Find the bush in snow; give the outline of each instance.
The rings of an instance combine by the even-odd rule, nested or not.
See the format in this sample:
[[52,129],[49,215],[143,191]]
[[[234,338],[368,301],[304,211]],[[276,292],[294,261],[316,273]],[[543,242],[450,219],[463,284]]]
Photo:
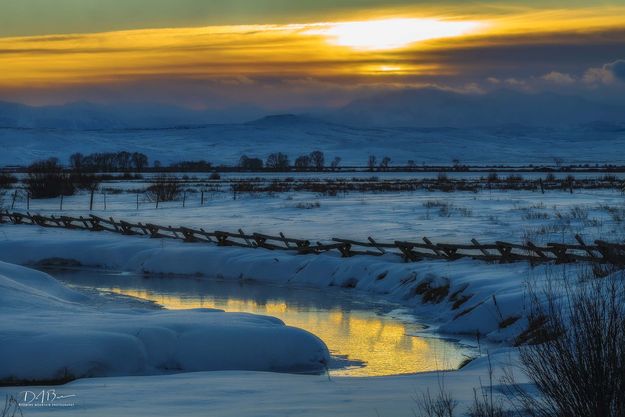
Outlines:
[[428,390],[422,393],[420,397],[416,397],[415,399],[419,412],[415,412],[415,417],[455,417],[455,410],[458,405],[458,401],[454,399],[453,395],[448,391],[447,391],[440,385],[437,393],[433,394]]
[[19,403],[15,397],[11,396],[7,396],[5,400],[5,404],[0,413],[0,417],[10,417],[23,416]]
[[625,289],[624,274],[618,273],[602,279],[590,278],[575,288],[565,283],[564,295],[560,296],[550,286],[542,300],[535,296],[529,323],[538,323],[534,328],[528,343],[520,348],[521,369],[534,385],[537,392],[525,389],[514,383],[513,377],[508,376],[513,397],[520,409],[526,410],[527,415],[534,417],[625,417],[625,304],[622,298]]
[[54,198],[62,195],[66,196],[73,195],[76,190],[69,174],[65,172],[56,158],[51,158],[46,160],[35,162],[28,167],[28,175],[26,182],[29,191],[32,198]]
[[0,173],[0,189],[4,188],[8,188],[10,187],[18,181],[16,177],[8,173]]
[[160,175],[155,178],[153,183],[146,190],[146,195],[150,201],[157,201],[161,202],[166,201],[172,201],[177,199],[182,191],[178,181],[173,177],[166,175]]

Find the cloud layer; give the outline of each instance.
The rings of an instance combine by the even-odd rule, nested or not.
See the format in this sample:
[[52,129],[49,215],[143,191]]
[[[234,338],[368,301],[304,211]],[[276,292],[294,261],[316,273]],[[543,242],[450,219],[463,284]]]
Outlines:
[[[582,9],[518,10],[462,17],[456,13],[435,17],[438,21],[451,23],[475,22],[475,29],[465,33],[422,36],[415,42],[374,43],[385,27],[369,26],[375,34],[360,30],[351,45],[335,41],[351,23],[323,21],[293,24],[242,25],[133,30],[111,32],[0,38],[0,67],[4,70],[0,82],[0,99],[38,104],[83,100],[110,102],[121,101],[166,102],[199,108],[220,108],[244,104],[273,109],[294,109],[339,106],[357,98],[379,92],[429,86],[469,93],[484,93],[492,89],[509,88],[530,91],[556,90],[609,98],[623,93],[625,77],[625,31],[617,18],[625,13],[625,9],[612,6]],[[356,46],[379,45],[384,47],[365,48]]]

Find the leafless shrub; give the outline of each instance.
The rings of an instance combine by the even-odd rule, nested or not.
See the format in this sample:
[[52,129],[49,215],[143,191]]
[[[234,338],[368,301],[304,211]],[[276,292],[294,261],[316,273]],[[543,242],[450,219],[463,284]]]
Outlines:
[[440,183],[445,183],[449,182],[449,179],[446,173],[444,172],[439,172],[437,176],[437,182]]
[[555,293],[553,284],[549,285],[543,297],[533,296],[531,317],[542,317],[541,342],[520,346],[520,366],[522,371],[533,384],[536,391],[526,389],[514,383],[514,379],[510,374],[507,378],[511,395],[519,410],[532,417],[625,417],[625,304],[622,299],[624,287],[623,272],[599,279],[593,277],[589,274],[584,274],[584,280],[575,287],[569,281],[565,281],[562,297]]
[[523,214],[522,218],[525,220],[545,220],[549,218],[549,215],[546,213],[535,211],[529,209]]
[[511,174],[506,177],[505,181],[510,184],[519,183],[523,181],[523,177],[521,175],[515,174]]
[[74,194],[75,188],[68,173],[64,172],[62,167],[56,158],[48,158],[50,159],[35,162],[28,167],[28,175],[26,182],[29,192],[32,198],[54,198],[62,195],[67,196]]
[[6,395],[5,400],[5,404],[0,414],[0,417],[15,417],[19,415],[23,417],[23,414],[19,405],[19,403],[15,397]]
[[447,206],[450,204],[441,200],[426,200],[423,204],[424,207],[429,209],[432,208],[439,208],[443,206]]
[[467,411],[467,417],[507,417],[510,413],[504,409],[502,402],[503,398],[501,396],[497,396],[494,390],[493,369],[490,355],[488,355],[488,372],[489,382],[488,386],[484,386],[480,381],[480,389],[474,389],[474,398],[473,402],[469,407]]
[[178,182],[175,178],[165,175],[158,175],[154,180],[152,184],[146,190],[146,196],[151,201],[159,201],[159,202],[176,200],[179,196],[182,190]]
[[93,174],[85,174],[79,173],[81,174],[71,174],[71,181],[77,188],[90,191],[94,191],[97,190],[100,184],[100,178]]
[[453,204],[447,202],[442,200],[427,200],[423,203],[423,207],[429,210],[434,208],[438,209],[438,215],[441,217],[451,217],[453,213],[465,217],[470,217],[474,214],[470,208],[460,207],[454,207]]
[[570,209],[570,216],[572,219],[583,220],[588,219],[589,214],[588,209],[585,208],[580,206],[575,206]]
[[419,410],[415,412],[415,417],[454,417],[454,413],[458,403],[453,397],[451,393],[444,388],[444,385],[440,381],[438,392],[433,395],[429,389],[414,398]]
[[461,207],[454,209],[458,212],[457,213],[464,217],[472,217],[473,213],[473,211],[469,208]]
[[295,208],[302,209],[309,209],[318,208],[320,207],[320,203],[319,201],[316,201],[312,202],[301,202],[294,205]]
[[5,188],[10,188],[14,184],[18,182],[18,179],[14,176],[8,173],[0,173],[0,189]]

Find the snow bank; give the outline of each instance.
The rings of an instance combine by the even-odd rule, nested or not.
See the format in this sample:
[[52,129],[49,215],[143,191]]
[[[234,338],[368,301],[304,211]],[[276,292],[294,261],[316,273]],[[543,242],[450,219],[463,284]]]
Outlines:
[[106,310],[98,301],[67,288],[46,274],[0,261],[0,380],[59,380],[70,378],[99,376],[142,375],[184,371],[237,370],[296,372],[321,372],[329,358],[328,350],[322,341],[308,332],[288,326],[276,318],[242,313],[226,313],[220,310],[206,309],[167,311],[133,308]]
[[[480,358],[458,371],[441,373],[437,372],[369,378],[334,377],[330,380],[324,376],[231,371],[225,372],[189,373],[143,377],[129,377],[98,379],[84,379],[54,388],[57,395],[75,395],[65,401],[75,403],[73,407],[54,408],[50,407],[24,408],[24,415],[78,417],[99,417],[122,416],[145,417],[161,416],[194,417],[216,416],[223,417],[293,416],[310,417],[366,417],[371,416],[414,417],[417,407],[415,399],[428,389],[435,396],[442,384],[458,402],[457,415],[465,415],[466,408],[472,403],[475,390],[488,383],[488,358]],[[515,355],[508,349],[494,352],[491,358],[495,373],[493,381],[499,381],[502,367],[514,363]],[[23,388],[0,388],[0,397],[6,394],[18,397]],[[27,387],[28,391],[39,392],[52,387]]]

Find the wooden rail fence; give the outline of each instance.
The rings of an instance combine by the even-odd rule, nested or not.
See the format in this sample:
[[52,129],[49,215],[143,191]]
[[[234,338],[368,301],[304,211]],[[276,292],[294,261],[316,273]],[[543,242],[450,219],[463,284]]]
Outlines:
[[574,236],[578,244],[549,243],[543,246],[538,246],[529,241],[523,244],[517,244],[500,241],[483,245],[473,238],[469,244],[434,243],[425,236],[421,242],[403,241],[379,242],[370,237],[367,242],[336,238],[331,238],[331,243],[313,242],[309,240],[289,238],[280,232],[278,237],[259,233],[246,234],[241,228],[237,232],[219,231],[207,231],[201,228],[175,227],[138,222],[134,223],[91,215],[87,217],[47,216],[37,214],[3,211],[0,215],[0,223],[22,224],[48,227],[94,231],[107,231],[127,235],[146,236],[152,238],[170,238],[192,243],[200,242],[213,243],[217,245],[292,251],[301,254],[317,254],[330,251],[338,251],[344,258],[357,255],[380,256],[389,254],[400,256],[406,261],[415,262],[427,259],[435,259],[451,261],[463,258],[468,258],[485,261],[505,263],[520,261],[535,263],[553,262],[558,264],[577,262],[587,262],[597,264],[607,264],[625,267],[625,243],[611,243],[598,239],[592,244],[588,244],[578,235]]

